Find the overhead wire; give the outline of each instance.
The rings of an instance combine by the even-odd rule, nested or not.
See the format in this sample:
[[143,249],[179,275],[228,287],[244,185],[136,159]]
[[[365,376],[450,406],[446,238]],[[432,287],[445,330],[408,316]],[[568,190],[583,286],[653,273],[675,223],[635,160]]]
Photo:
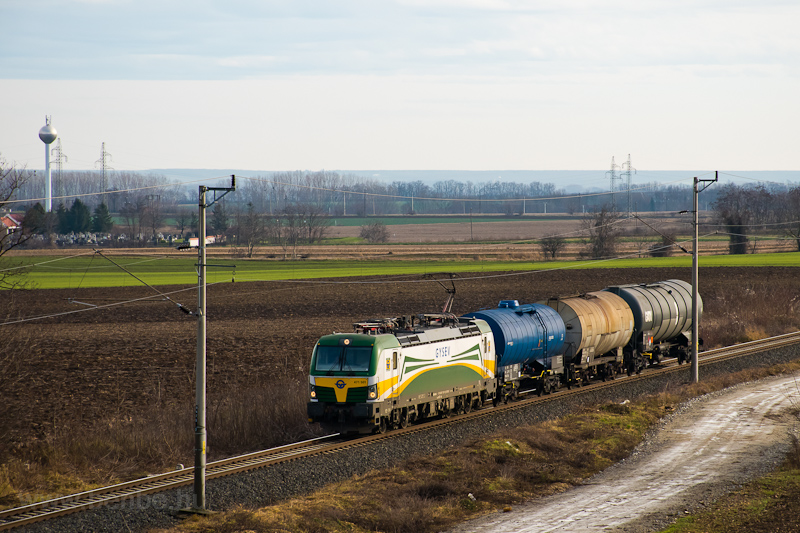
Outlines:
[[[4,326],[58,317],[74,314],[105,309],[158,298],[159,295],[150,295],[144,297],[121,301],[109,304],[99,305],[94,307],[61,312],[18,319],[2,322],[0,326]],[[197,290],[197,285],[192,287],[184,288],[168,292],[163,294],[171,295],[186,291]],[[215,285],[222,282],[215,282],[208,285]]]
[[167,295],[146,282],[128,270],[124,267],[114,261],[109,257],[105,255],[99,250],[95,250],[95,253],[106,259],[116,266],[136,279],[148,287],[162,296],[167,300],[174,304],[176,304],[179,310],[189,315],[195,314],[180,303],[173,300]]
[[37,267],[38,266],[51,263],[75,258],[87,255],[92,255],[95,253],[94,252],[86,252],[69,256],[60,257],[53,259],[32,264],[26,264],[0,269],[0,273],[14,270]]

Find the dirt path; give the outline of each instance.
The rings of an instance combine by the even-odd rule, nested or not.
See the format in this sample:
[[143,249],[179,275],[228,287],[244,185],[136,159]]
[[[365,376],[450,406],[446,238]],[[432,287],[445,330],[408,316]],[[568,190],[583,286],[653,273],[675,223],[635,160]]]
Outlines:
[[738,484],[767,472],[785,455],[788,444],[787,432],[799,422],[789,411],[800,406],[800,385],[796,376],[784,376],[741,385],[691,402],[670,418],[627,459],[592,478],[586,484],[561,494],[528,503],[506,514],[489,516],[466,523],[451,533],[490,532],[524,533],[564,531],[575,532],[608,531],[643,532],[658,531],[689,510],[706,504],[731,490]]

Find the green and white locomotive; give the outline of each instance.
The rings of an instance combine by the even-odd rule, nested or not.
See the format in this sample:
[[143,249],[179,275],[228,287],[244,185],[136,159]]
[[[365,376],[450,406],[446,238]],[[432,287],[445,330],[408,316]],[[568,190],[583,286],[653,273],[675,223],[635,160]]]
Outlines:
[[336,333],[324,336],[317,342],[312,355],[310,371],[310,400],[308,404],[309,421],[320,423],[327,429],[344,433],[382,431],[390,427],[405,427],[409,422],[433,416],[447,417],[451,413],[467,412],[488,399],[496,388],[495,374],[495,351],[491,329],[485,321],[480,319],[459,318],[449,312],[372,320],[354,323],[354,333]]

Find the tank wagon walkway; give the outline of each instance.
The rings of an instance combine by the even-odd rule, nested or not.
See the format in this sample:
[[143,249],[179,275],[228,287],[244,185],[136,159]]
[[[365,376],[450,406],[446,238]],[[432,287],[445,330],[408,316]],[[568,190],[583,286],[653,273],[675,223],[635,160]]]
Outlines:
[[796,376],[780,376],[737,386],[691,402],[665,422],[660,430],[645,441],[629,458],[588,480],[586,484],[563,493],[524,504],[509,513],[484,517],[461,525],[451,533],[493,533],[500,531],[511,533],[622,531],[631,533],[661,530],[683,514],[723,495],[742,483],[772,470],[783,458],[788,448],[788,432],[798,421],[788,413],[800,403],[800,385]]

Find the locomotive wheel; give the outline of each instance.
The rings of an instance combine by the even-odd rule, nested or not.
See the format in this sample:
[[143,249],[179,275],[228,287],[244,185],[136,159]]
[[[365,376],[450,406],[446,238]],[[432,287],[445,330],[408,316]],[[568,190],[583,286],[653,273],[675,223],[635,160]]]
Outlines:
[[385,434],[388,428],[387,419],[384,417],[382,417],[378,426],[375,431],[380,434]]
[[399,426],[399,428],[403,429],[407,427],[409,423],[408,416],[408,412],[407,408],[403,408],[400,415]]
[[545,394],[548,395],[551,393],[551,385],[549,379],[545,379],[543,382],[543,386],[542,387],[544,391]]
[[463,397],[458,398],[457,410],[457,414],[463,414],[467,412],[467,397],[465,396],[461,396]]
[[473,402],[472,398],[468,397],[465,397],[464,406],[464,413],[470,413],[472,410],[473,406]]

